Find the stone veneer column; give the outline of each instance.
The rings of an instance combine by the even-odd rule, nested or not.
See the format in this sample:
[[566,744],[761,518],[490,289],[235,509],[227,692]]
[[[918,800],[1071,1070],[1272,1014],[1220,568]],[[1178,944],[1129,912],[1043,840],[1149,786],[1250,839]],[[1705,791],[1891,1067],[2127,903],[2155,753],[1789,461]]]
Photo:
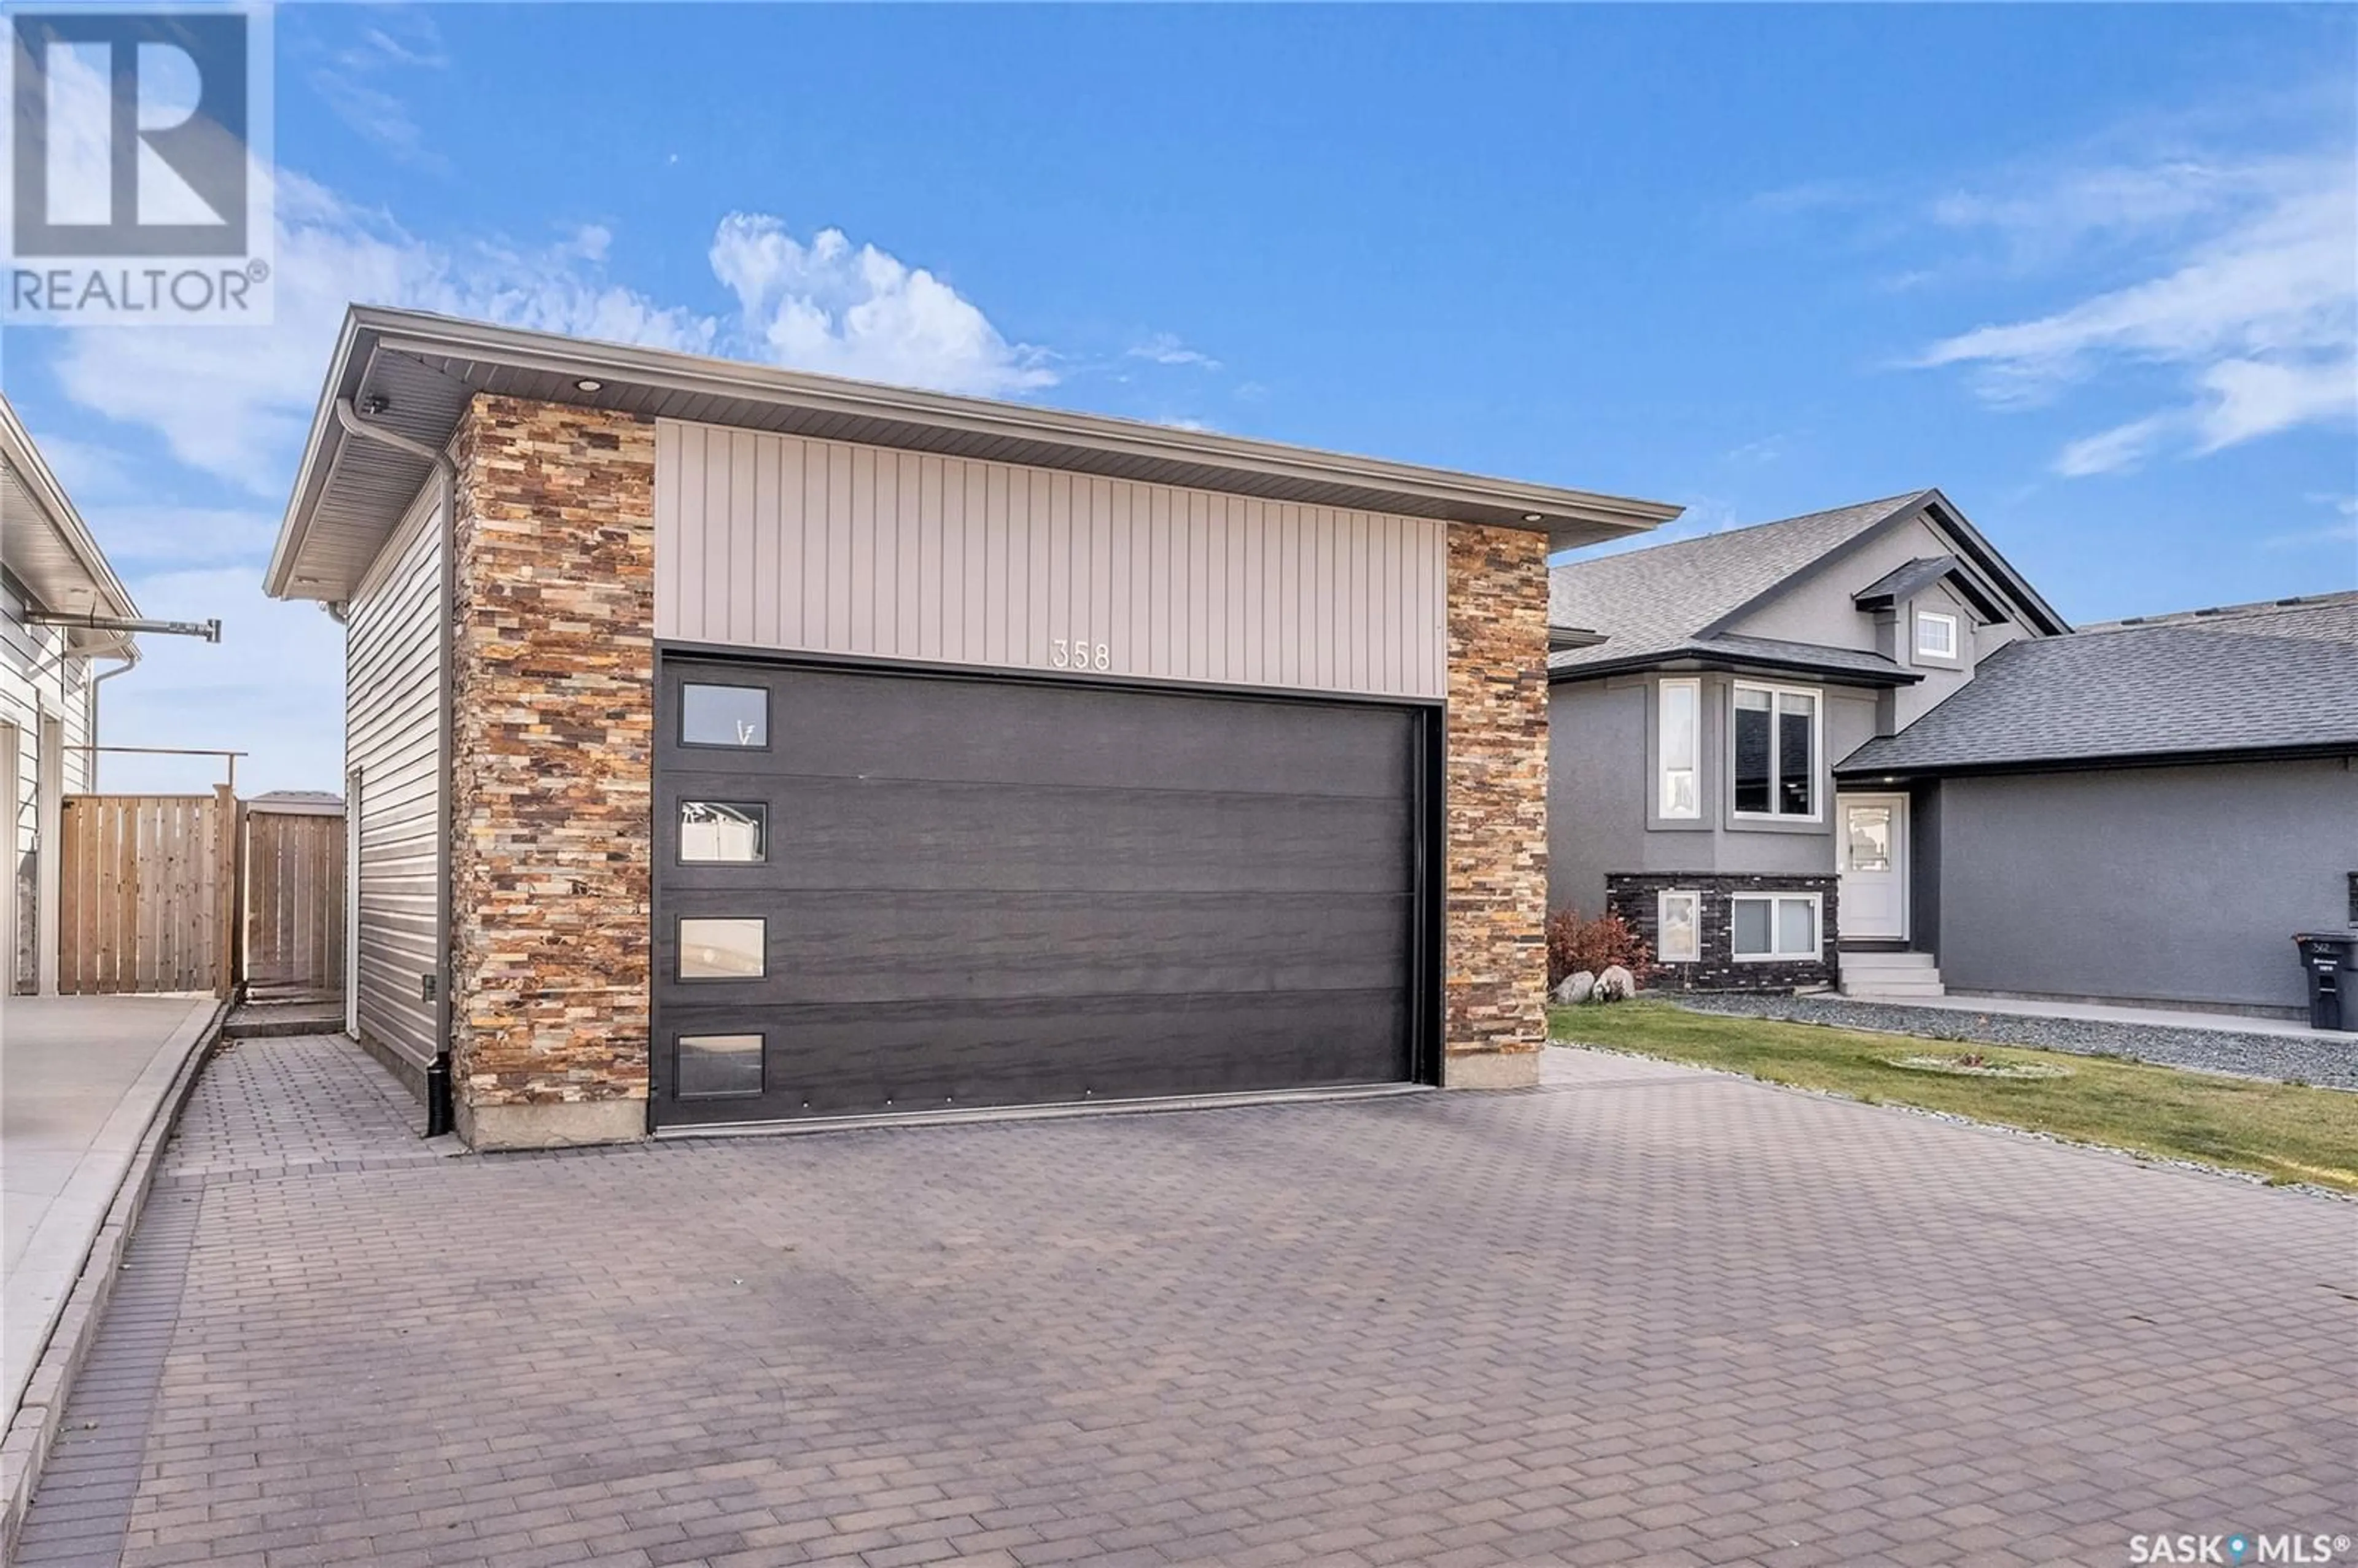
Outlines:
[[1445,812],[1444,1083],[1450,1087],[1506,1087],[1534,1084],[1545,1035],[1547,794],[1547,540],[1541,533],[1457,523],[1447,527],[1447,680]]
[[652,750],[654,716],[654,425],[626,415],[479,394],[460,427],[457,477],[452,1019],[454,1111],[460,1137],[479,1149],[633,1140],[645,1135],[649,1069]]

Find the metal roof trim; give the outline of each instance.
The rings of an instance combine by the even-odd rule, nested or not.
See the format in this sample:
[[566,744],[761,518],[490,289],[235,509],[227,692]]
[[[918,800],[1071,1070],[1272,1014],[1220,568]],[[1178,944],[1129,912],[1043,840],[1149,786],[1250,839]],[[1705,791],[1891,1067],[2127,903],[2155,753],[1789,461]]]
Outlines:
[[578,399],[584,406],[611,406],[632,388],[752,401],[852,417],[1020,441],[1044,451],[1184,465],[1316,485],[1392,493],[1478,521],[1552,534],[1579,532],[1587,539],[1643,532],[1681,515],[1679,505],[1543,485],[1126,419],[909,389],[664,350],[595,341],[413,311],[356,306],[350,309],[325,381],[288,506],[265,580],[265,591],[284,597],[345,437],[331,413],[336,397],[353,395],[376,354],[395,351],[423,360],[451,359],[606,384]]

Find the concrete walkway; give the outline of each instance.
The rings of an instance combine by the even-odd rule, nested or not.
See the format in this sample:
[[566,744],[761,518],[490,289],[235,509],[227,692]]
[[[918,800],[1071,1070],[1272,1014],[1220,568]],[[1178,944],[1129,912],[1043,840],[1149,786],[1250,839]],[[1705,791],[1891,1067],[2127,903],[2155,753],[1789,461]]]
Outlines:
[[5,1430],[157,1108],[215,1012],[211,995],[169,996],[9,998],[0,1000],[0,1238],[5,1238],[5,1294],[0,1294],[0,1430]]
[[2344,1044],[2358,1049],[2358,1033],[2311,1029],[2305,1021],[2234,1013],[2076,1002],[2050,999],[1950,994],[1942,997],[1864,998],[1882,1003],[1952,1011],[2200,1030],[2220,1033],[2244,1033]]

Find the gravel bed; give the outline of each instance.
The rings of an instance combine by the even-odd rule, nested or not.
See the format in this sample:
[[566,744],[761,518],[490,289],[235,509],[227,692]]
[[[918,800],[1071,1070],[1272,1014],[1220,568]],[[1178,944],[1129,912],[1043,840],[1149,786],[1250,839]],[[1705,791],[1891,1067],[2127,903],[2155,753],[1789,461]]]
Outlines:
[[1695,1011],[1794,1021],[1867,1031],[2123,1057],[2154,1064],[2358,1090],[2358,1034],[2346,1044],[2253,1033],[1950,1010],[1825,996],[1748,996],[1720,994],[1671,998]]

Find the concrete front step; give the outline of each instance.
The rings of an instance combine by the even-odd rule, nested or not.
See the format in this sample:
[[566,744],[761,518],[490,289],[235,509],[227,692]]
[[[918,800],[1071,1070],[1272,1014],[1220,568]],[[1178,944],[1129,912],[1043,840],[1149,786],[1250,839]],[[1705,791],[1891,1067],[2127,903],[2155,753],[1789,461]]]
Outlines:
[[1933,954],[1918,951],[1874,950],[1844,950],[1840,955],[1842,994],[1853,998],[1902,1000],[1942,997],[1946,993]]
[[1840,961],[1844,969],[1908,970],[1932,969],[1936,963],[1935,956],[1927,952],[1866,949],[1844,949],[1840,954]]

